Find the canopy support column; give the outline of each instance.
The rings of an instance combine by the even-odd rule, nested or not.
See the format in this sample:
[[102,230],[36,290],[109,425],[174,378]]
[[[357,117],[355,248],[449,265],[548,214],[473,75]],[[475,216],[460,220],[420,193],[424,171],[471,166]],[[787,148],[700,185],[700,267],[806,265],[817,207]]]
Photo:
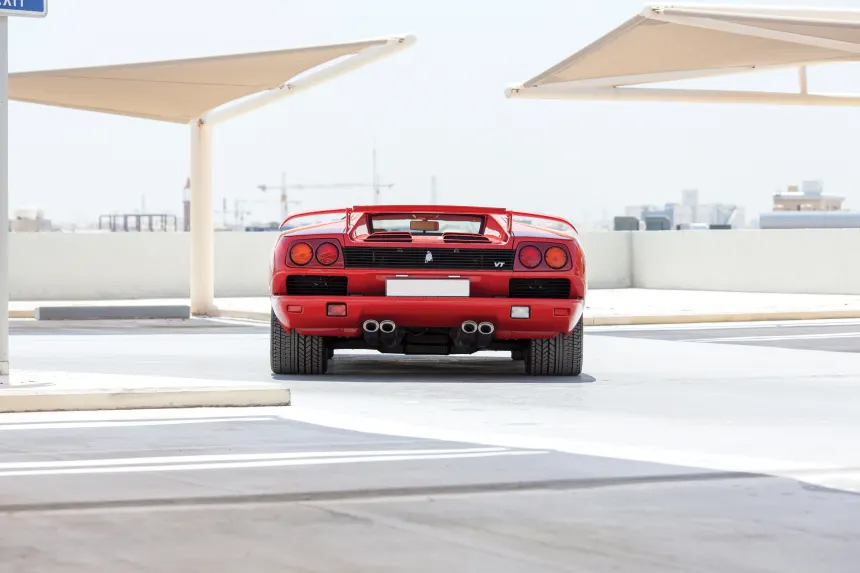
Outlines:
[[8,50],[8,17],[2,16],[0,20],[0,150],[0,208],[0,385],[9,374],[9,232],[8,199]]
[[212,127],[201,120],[196,120],[191,123],[191,188],[190,209],[191,213],[190,232],[190,307],[192,315],[205,316],[215,315],[214,290],[214,234],[212,188]]

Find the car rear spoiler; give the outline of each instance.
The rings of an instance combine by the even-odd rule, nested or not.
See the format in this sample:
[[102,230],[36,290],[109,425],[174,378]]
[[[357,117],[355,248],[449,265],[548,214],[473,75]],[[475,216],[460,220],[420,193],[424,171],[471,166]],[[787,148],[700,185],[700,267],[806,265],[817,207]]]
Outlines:
[[279,227],[280,230],[284,230],[285,225],[293,219],[303,218],[313,216],[340,214],[344,214],[344,218],[348,219],[351,212],[350,208],[342,209],[336,209],[312,211],[298,213],[290,215],[283,220]]
[[408,213],[428,213],[451,214],[482,215],[505,215],[509,212],[505,208],[484,207],[453,205],[372,205],[370,206],[355,206],[350,209],[354,212],[358,212],[375,214]]
[[353,212],[364,213],[413,213],[417,212],[483,215],[498,215],[507,217],[507,233],[511,233],[514,217],[525,217],[557,222],[570,228],[578,234],[576,227],[568,220],[560,217],[520,211],[513,211],[502,208],[461,206],[427,205],[375,205],[371,206],[356,206],[339,209],[312,211],[294,214],[289,216],[280,224],[281,231],[287,223],[294,219],[314,216],[343,214],[345,219],[349,221]]
[[560,223],[572,229],[578,235],[578,231],[572,223],[566,219],[554,216],[535,213],[516,211],[507,211],[508,219],[508,230],[510,231],[512,227],[514,217],[523,217],[541,219]]

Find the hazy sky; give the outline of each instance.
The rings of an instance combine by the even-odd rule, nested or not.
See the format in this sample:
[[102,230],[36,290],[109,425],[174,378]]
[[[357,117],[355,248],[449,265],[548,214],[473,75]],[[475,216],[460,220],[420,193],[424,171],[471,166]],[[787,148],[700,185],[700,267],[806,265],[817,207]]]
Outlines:
[[[770,207],[770,193],[803,179],[823,178],[826,192],[845,195],[847,208],[860,209],[860,111],[855,109],[506,100],[503,88],[531,76],[571,54],[641,10],[643,2],[628,0],[361,0],[295,0],[130,2],[126,0],[50,0],[50,16],[45,20],[11,19],[10,71],[22,71],[192,57],[341,42],[400,33],[414,33],[419,41],[411,49],[334,81],[218,127],[215,132],[215,200],[219,210],[223,199],[265,200],[255,206],[255,219],[277,219],[277,199],[255,189],[259,183],[277,183],[283,170],[291,183],[371,181],[371,142],[376,139],[382,179],[397,186],[382,193],[384,202],[428,202],[431,175],[437,175],[439,202],[498,205],[567,215],[581,223],[620,213],[625,205],[679,200],[681,188],[699,187],[701,201],[739,202],[750,217]],[[180,212],[182,188],[188,174],[189,130],[184,126],[13,102],[10,106],[10,206],[39,206],[54,220],[95,221],[100,213],[138,210],[144,194],[148,211]],[[860,68],[811,69],[810,90],[860,92]],[[295,192],[302,209],[333,207],[372,200],[370,190]],[[711,80],[701,85],[797,90],[795,73]],[[827,0],[826,6],[857,7],[857,0]],[[816,5],[815,0],[780,0],[780,4]]]

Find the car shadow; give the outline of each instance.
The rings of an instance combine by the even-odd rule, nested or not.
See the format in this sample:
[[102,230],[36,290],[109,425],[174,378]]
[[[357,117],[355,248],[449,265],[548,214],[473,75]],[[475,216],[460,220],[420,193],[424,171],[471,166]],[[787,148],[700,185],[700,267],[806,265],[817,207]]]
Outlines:
[[[597,379],[584,373],[579,376],[526,376],[523,361],[515,361],[508,357],[482,356],[414,356],[369,354],[365,355],[337,355],[330,360],[327,374],[316,379],[327,382],[403,382],[407,381],[445,383],[531,383],[535,384],[558,383],[592,383]],[[314,377],[272,375],[276,380],[314,379]]]

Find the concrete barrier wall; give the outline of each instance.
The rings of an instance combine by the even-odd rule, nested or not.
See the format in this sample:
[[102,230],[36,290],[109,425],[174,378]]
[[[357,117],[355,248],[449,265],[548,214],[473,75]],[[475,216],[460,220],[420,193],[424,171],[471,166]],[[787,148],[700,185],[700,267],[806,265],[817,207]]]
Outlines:
[[[190,236],[186,233],[105,233],[11,233],[10,238],[10,299],[15,300],[99,300],[153,298],[187,298],[189,291]],[[262,296],[268,293],[268,261],[276,233],[217,233],[215,243],[216,297]]]
[[185,233],[105,233],[10,233],[10,300],[81,300],[189,297],[189,235]]
[[632,266],[630,233],[622,232],[594,232],[580,234],[580,241],[586,254],[587,276],[588,288],[602,289],[631,287],[631,272]]
[[671,231],[634,233],[632,244],[632,285],[640,288],[824,294],[860,294],[860,229],[765,230],[751,229],[724,231]]
[[269,294],[269,262],[278,234],[274,232],[263,232],[241,233],[224,232],[216,234],[215,249],[215,288],[217,297],[232,297],[265,296]]
[[[646,288],[805,293],[860,294],[860,230],[763,230],[582,233],[581,240],[587,256],[589,288]],[[10,237],[10,294],[12,300],[75,300],[155,298],[187,298],[190,238],[187,233],[105,233],[12,233]],[[216,297],[265,296],[268,291],[268,264],[276,233],[217,233],[215,244]]]

